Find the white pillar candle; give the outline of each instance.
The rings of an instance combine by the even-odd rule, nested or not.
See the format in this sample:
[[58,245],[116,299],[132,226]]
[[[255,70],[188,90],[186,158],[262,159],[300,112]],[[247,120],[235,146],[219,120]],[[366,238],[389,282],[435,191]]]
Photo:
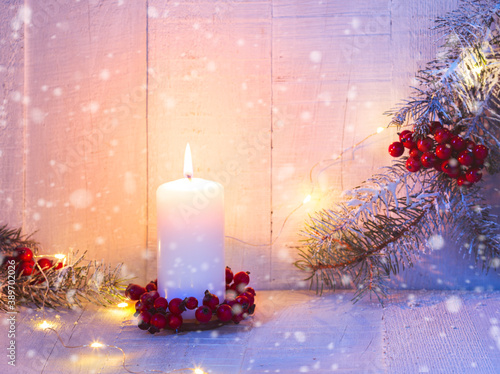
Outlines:
[[[169,301],[174,298],[196,297],[201,307],[204,293],[207,289],[218,296],[221,303],[224,299],[225,290],[224,231],[224,195],[223,186],[216,182],[193,177],[193,171],[189,143],[186,148],[184,164],[184,174],[185,178],[162,184],[157,190],[157,226],[158,248],[157,276],[159,293]],[[194,318],[194,311],[183,312],[183,319],[189,319]]]

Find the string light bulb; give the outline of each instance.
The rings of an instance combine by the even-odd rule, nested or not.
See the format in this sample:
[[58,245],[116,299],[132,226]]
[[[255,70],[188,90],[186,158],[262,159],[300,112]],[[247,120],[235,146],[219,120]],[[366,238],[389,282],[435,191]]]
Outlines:
[[65,259],[66,255],[62,254],[55,254],[54,257],[59,260]]
[[383,127],[378,127],[376,131],[378,134],[384,131],[386,129]]
[[303,204],[305,204],[311,201],[311,196],[310,194],[306,196],[303,201]]
[[206,374],[203,370],[199,368],[196,368],[192,371],[196,374]]
[[45,319],[43,322],[39,324],[39,327],[44,330],[48,328],[51,328],[53,326],[50,322],[49,324]]
[[93,348],[101,348],[105,346],[101,343],[96,341],[92,343],[89,346]]
[[117,307],[121,308],[125,308],[128,307],[128,303],[124,302],[120,302],[122,303],[117,304]]

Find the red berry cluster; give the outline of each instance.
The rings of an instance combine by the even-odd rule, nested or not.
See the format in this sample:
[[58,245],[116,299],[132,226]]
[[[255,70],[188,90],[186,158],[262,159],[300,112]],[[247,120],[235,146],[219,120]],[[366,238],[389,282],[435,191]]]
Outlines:
[[[29,276],[35,274],[38,268],[36,267],[33,253],[31,249],[27,247],[17,247],[14,252],[13,256],[4,256],[4,266],[10,265],[13,259],[15,262],[16,272],[18,276]],[[63,267],[63,263],[58,261],[55,265],[50,259],[44,258],[40,258],[37,262],[41,269],[45,271],[53,267],[56,269],[59,269]]]
[[416,140],[412,131],[406,130],[399,133],[399,142],[395,142],[390,145],[388,150],[390,155],[394,157],[399,157],[404,154],[405,148],[409,150],[409,157],[406,162],[406,168],[411,172],[416,172],[422,168],[433,168],[440,172],[444,173],[449,177],[457,180],[458,186],[470,186],[480,180],[482,176],[482,170],[484,166],[484,161],[488,155],[489,150],[485,145],[475,143],[469,139],[465,139],[446,128],[439,122],[433,121],[430,126],[429,136]]
[[[238,323],[254,313],[255,309],[254,299],[256,290],[247,286],[249,282],[248,272],[239,272],[233,276],[232,270],[226,266],[226,300],[221,304],[218,297],[207,290],[202,300],[202,305],[198,306],[198,299],[192,296],[184,299],[174,298],[168,301],[157,292],[157,280],[151,282],[145,287],[135,284],[129,284],[124,294],[130,299],[136,301],[135,307],[138,318],[138,327],[143,330],[147,330],[153,334],[165,329],[170,329],[176,331],[180,329],[183,323],[182,313],[188,309],[195,310],[195,317],[198,322],[205,323],[210,322],[215,315],[220,322],[231,322]],[[243,290],[241,292],[235,290]]]

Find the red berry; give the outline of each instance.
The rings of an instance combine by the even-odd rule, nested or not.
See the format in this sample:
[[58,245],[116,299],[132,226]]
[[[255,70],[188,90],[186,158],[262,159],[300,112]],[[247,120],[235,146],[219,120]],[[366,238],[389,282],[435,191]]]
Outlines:
[[20,247],[16,248],[17,255],[16,258],[17,261],[29,261],[33,259],[33,253],[30,248],[24,247]]
[[239,284],[234,283],[230,286],[230,290],[235,292],[238,295],[243,292],[247,285],[248,284],[243,283]]
[[173,314],[169,314],[167,317],[167,323],[170,329],[176,330],[180,328],[182,326],[183,322],[183,317],[180,315]]
[[459,154],[457,159],[461,165],[467,166],[471,166],[474,160],[473,154],[470,150],[466,149]]
[[452,154],[452,150],[450,145],[448,144],[441,144],[436,147],[435,153],[437,157],[444,160],[450,158]]
[[452,136],[452,134],[448,129],[444,129],[444,128],[436,131],[434,135],[434,140],[435,138],[436,142],[442,144],[447,143],[451,140]]
[[225,274],[226,284],[230,284],[233,280],[233,276],[234,276],[232,271],[231,268],[226,266],[225,270]]
[[454,159],[448,159],[443,162],[441,167],[442,171],[452,178],[457,178],[460,174],[460,170],[459,163]]
[[58,262],[55,267],[56,270],[60,269],[64,267],[64,264],[62,262]]
[[173,298],[169,303],[169,309],[171,313],[179,315],[186,310],[182,299],[178,298]]
[[403,137],[408,134],[412,134],[412,131],[409,130],[405,130],[403,131],[399,133],[398,132],[399,137],[399,141],[402,142]]
[[225,297],[226,301],[231,301],[235,299],[239,294],[236,290],[231,290],[233,289],[226,291]]
[[253,305],[254,303],[254,295],[249,292],[245,292],[240,295],[241,296],[243,296],[247,298],[249,302],[249,306]]
[[158,329],[162,329],[166,327],[167,321],[166,317],[162,314],[160,313],[156,313],[151,317],[150,322],[150,324],[154,326]]
[[140,312],[144,310],[146,310],[148,309],[146,305],[141,301],[140,300],[136,302],[135,305],[136,312]]
[[420,158],[421,164],[426,168],[428,168],[433,167],[437,159],[438,159],[434,153],[430,152],[425,152]]
[[28,262],[21,262],[16,268],[19,274],[26,275],[24,276],[31,275],[33,272],[34,268],[32,264]]
[[433,134],[439,130],[443,128],[440,122],[438,121],[431,121],[429,125],[429,131],[432,135]]
[[219,298],[215,295],[211,293],[209,292],[211,291],[206,290],[205,293],[205,295],[203,299],[203,305],[208,307],[214,311],[219,303]]
[[42,258],[37,261],[37,262],[41,269],[44,270],[51,268],[53,265],[52,261],[46,258]]
[[232,318],[233,317],[231,305],[230,307],[228,304],[221,304],[223,305],[219,305],[216,311],[217,318],[222,322],[229,322]]
[[124,294],[132,300],[139,300],[141,295],[145,293],[146,291],[147,290],[143,287],[135,284],[129,284]]
[[450,141],[450,144],[454,150],[459,151],[465,149],[466,145],[466,141],[461,137],[457,135],[456,135],[452,137]]
[[467,171],[465,175],[468,182],[469,181],[471,183],[475,183],[482,179],[482,171],[478,169],[471,169]]
[[248,285],[250,281],[249,274],[251,273],[242,271],[237,273],[234,276],[234,282],[236,285],[243,284]]
[[473,151],[476,145],[476,143],[469,139],[467,139],[466,142],[466,149],[468,149],[472,151]]
[[[388,150],[389,154],[393,157],[398,157],[404,154],[404,149],[405,149],[402,143],[400,142],[393,142],[393,143],[389,145]],[[226,283],[227,281],[227,275],[226,277]],[[231,279],[232,281],[232,276]]]
[[248,298],[246,296],[240,295],[234,300],[237,302],[235,303],[240,305],[243,311],[247,311],[250,306],[250,302]]
[[210,321],[212,317],[212,311],[209,307],[205,306],[200,306],[197,310],[196,308],[195,317],[199,322],[205,323]]
[[145,310],[142,310],[139,315],[138,317],[139,321],[143,321],[148,324],[149,324],[151,319],[152,315],[151,313]]
[[422,154],[419,150],[418,148],[412,148],[409,153],[409,156],[415,158],[420,158],[421,154]]
[[255,290],[251,287],[247,287],[244,291],[245,292],[251,293],[255,298],[256,294]]
[[481,144],[475,146],[473,151],[474,155],[475,158],[479,160],[483,160],[487,157],[489,149],[485,146]]
[[147,284],[145,288],[147,292],[152,291],[156,291],[157,289],[157,287],[155,283],[151,282]]
[[416,142],[413,141],[413,133],[411,132],[406,134],[401,138],[401,142],[405,148],[411,149],[416,147],[417,146]]
[[409,157],[406,163],[406,168],[411,172],[416,172],[420,170],[421,166],[419,159]]
[[475,158],[471,166],[471,168],[473,168],[482,169],[484,166],[484,160],[477,159]]
[[152,299],[155,300],[160,297],[160,294],[155,290],[151,290],[153,291],[149,291],[148,294],[152,296],[150,297],[154,298]]
[[154,300],[153,295],[148,292],[146,292],[142,294],[140,298],[141,303],[145,306],[146,309],[152,308],[154,304],[155,298]]
[[154,308],[160,308],[166,311],[166,310],[168,307],[168,303],[167,299],[166,299],[162,297],[159,297],[155,299],[153,305]]
[[460,186],[470,187],[473,184],[467,180],[465,174],[461,174],[457,179],[457,184]]
[[238,324],[245,319],[245,317],[244,313],[238,313],[240,314],[235,314],[232,319],[232,321],[236,324]]
[[194,297],[189,297],[185,299],[184,302],[187,309],[192,310],[196,309],[198,306],[198,300]]
[[434,141],[431,138],[428,137],[418,140],[417,145],[418,149],[422,152],[426,152],[431,151],[434,145]]
[[146,311],[143,311],[139,314],[138,319],[138,327],[142,330],[148,330],[150,327],[150,321],[152,316],[151,313],[150,313]]
[[442,172],[442,168],[441,167],[443,162],[444,161],[436,157],[436,160],[433,166],[436,171],[441,172]]

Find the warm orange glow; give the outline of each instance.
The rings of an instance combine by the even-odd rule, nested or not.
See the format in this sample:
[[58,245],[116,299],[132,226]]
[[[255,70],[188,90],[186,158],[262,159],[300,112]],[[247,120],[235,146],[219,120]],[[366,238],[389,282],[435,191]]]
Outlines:
[[193,169],[191,151],[190,149],[189,142],[186,147],[185,153],[184,164],[184,176],[187,178],[192,178],[193,176]]
[[377,133],[380,133],[384,131],[384,128],[382,127],[378,127],[377,129]]
[[117,304],[117,307],[123,308],[128,307],[128,303],[124,302],[120,302],[122,303]]
[[194,371],[195,374],[206,374],[203,370],[199,368],[195,368]]
[[44,320],[43,322],[39,324],[39,326],[40,328],[45,330],[45,329],[53,327],[53,325]]
[[100,348],[104,346],[102,343],[98,342],[94,342],[90,344],[90,347],[95,348]]
[[305,204],[309,202],[310,200],[311,202],[311,195],[309,195],[311,194],[307,195],[303,201],[303,204]]
[[66,255],[62,254],[55,254],[54,257],[60,260],[65,259]]

